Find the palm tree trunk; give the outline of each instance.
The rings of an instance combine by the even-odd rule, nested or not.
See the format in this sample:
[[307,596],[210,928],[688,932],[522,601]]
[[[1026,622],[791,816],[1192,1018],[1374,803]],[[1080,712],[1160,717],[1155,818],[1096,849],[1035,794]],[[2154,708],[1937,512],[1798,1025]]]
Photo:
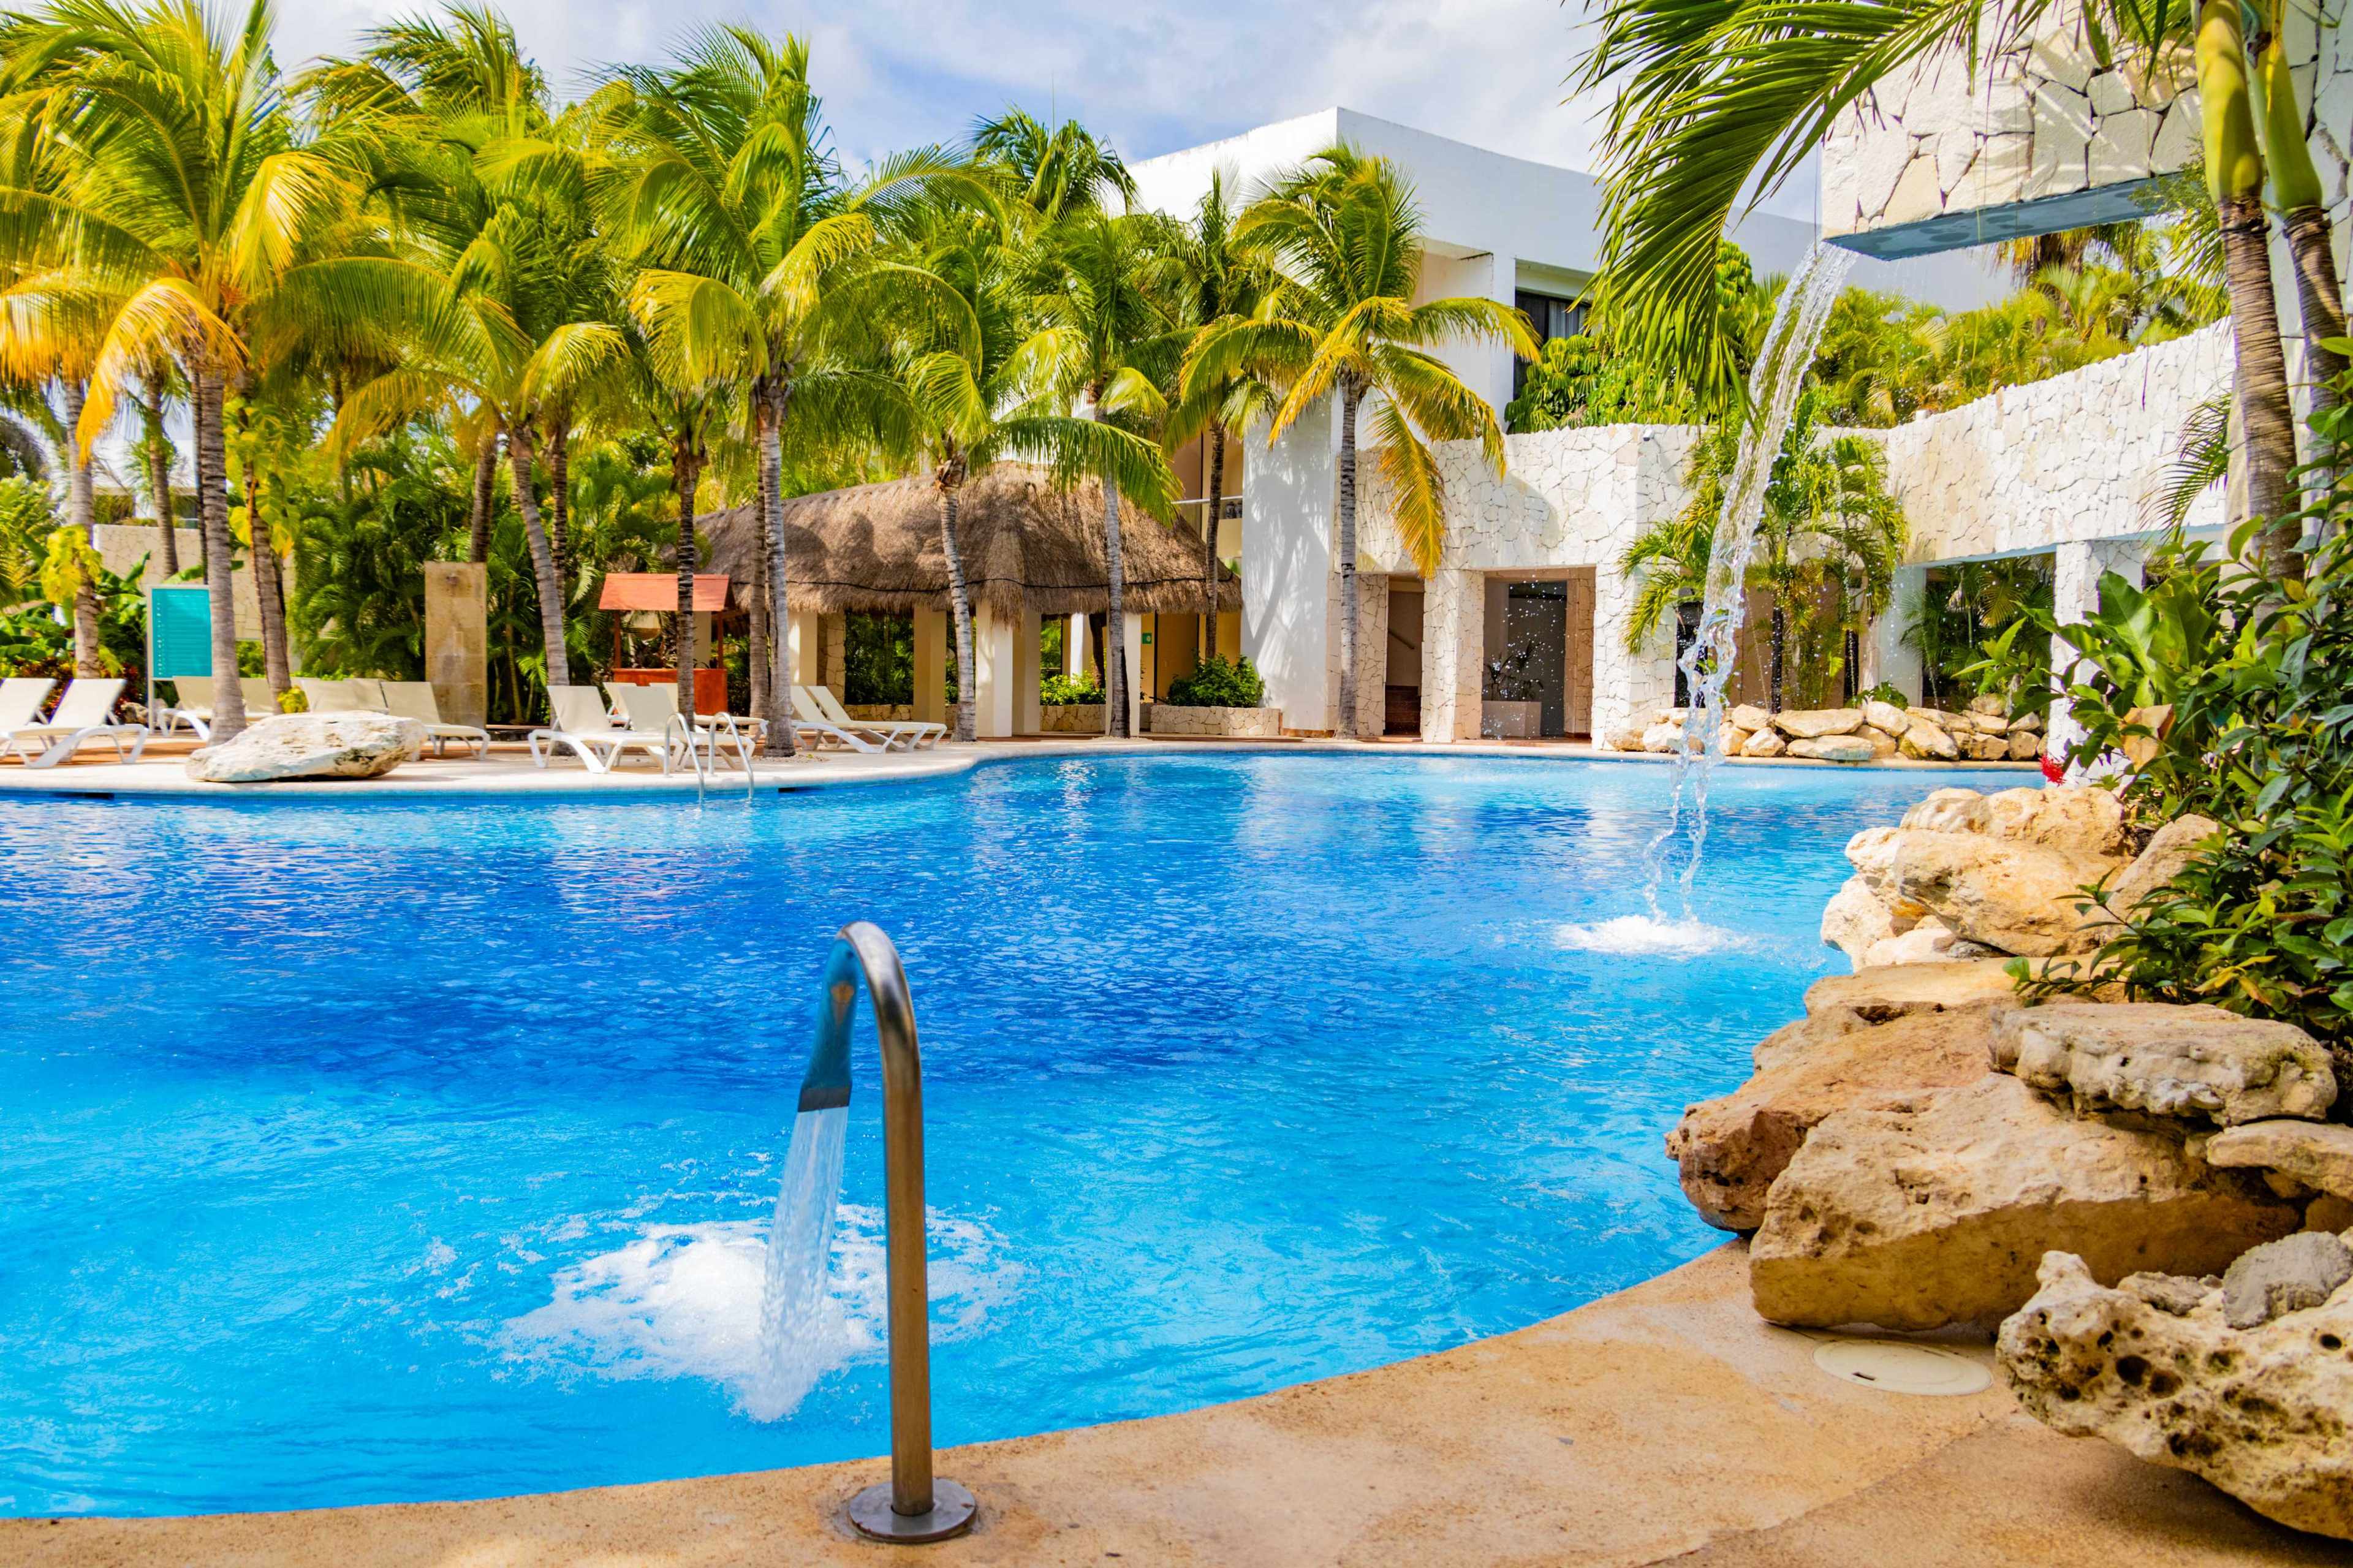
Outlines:
[[1786,616],[1778,593],[1770,615],[1768,712],[1778,714],[1783,710],[1786,635]]
[[2294,424],[2269,265],[2268,227],[2262,201],[2265,170],[2254,122],[2238,0],[2204,0],[2197,33],[2196,63],[2204,129],[2207,178],[2220,222],[2236,354],[2236,395],[2245,433],[2244,456],[2250,513],[2266,523],[2255,550],[2258,567],[2276,576],[2295,575],[2295,554],[2302,527],[2290,513],[2288,479],[2296,461]]
[[[1107,647],[1105,689],[1108,734],[1124,739],[1132,735],[1129,691],[1132,676],[1127,667],[1124,619],[1124,565],[1118,490],[1115,481],[1107,477],[1102,479],[1108,599],[1106,626]],[[1099,406],[1094,416],[1100,422],[1102,416]]]
[[1342,388],[1342,426],[1338,463],[1339,547],[1341,581],[1341,651],[1336,733],[1346,739],[1356,737],[1356,698],[1357,630],[1359,589],[1356,572],[1357,480],[1356,423],[1360,393],[1349,384]]
[[780,381],[765,381],[755,394],[760,402],[757,412],[759,488],[771,621],[769,699],[771,706],[763,755],[786,758],[796,753],[796,738],[790,722],[791,689],[788,583],[782,510],[781,431],[788,407],[790,387]]
[[172,455],[164,426],[164,399],[160,389],[150,387],[143,407],[147,427],[146,458],[151,491],[157,506],[160,535],[159,547],[164,578],[175,577],[180,570],[170,477]]
[[558,417],[547,420],[547,453],[551,477],[548,519],[551,548],[556,563],[558,579],[567,597],[571,589],[575,561],[569,529],[568,447],[569,439],[568,419]]
[[751,713],[764,719],[772,710],[769,655],[770,632],[765,585],[767,574],[764,550],[754,550],[750,553],[751,580],[748,585],[748,626],[746,658]]
[[[948,572],[957,673],[957,698],[955,736],[961,742],[976,739],[976,716],[972,616],[969,595],[955,532],[959,477],[937,479],[941,499],[941,527],[944,553]],[[923,672],[918,670],[918,679],[923,679]]]
[[694,710],[693,583],[699,563],[696,542],[694,498],[701,465],[690,437],[672,437],[672,483],[679,512],[676,541],[677,595],[674,649],[678,701],[681,714],[691,715]]
[[1217,654],[1219,616],[1216,543],[1222,519],[1222,486],[1225,463],[1225,433],[1221,425],[1214,423],[1210,426],[1211,458],[1203,534],[1204,625],[1198,662],[1204,662]]
[[239,734],[247,725],[238,666],[226,472],[226,446],[223,421],[224,380],[211,365],[200,363],[190,367],[195,444],[195,467],[204,539],[213,672],[213,708],[212,743],[218,744]]
[[486,435],[476,457],[472,495],[468,561],[476,564],[487,563],[490,553],[495,491],[495,479],[501,433],[493,426]]
[[[79,441],[79,426],[87,394],[87,383],[69,376],[61,382],[67,434],[68,485],[67,521],[81,535],[82,542],[96,550],[93,468]],[[95,583],[85,576],[76,590],[72,609],[76,677],[96,677],[103,674],[99,638],[100,608]]]
[[545,680],[550,687],[571,685],[562,600],[554,559],[532,485],[532,446],[528,425],[519,422],[509,431],[507,445],[516,507],[522,519],[533,563],[546,665]]
[[2334,257],[2322,184],[2306,140],[2306,116],[2297,95],[2283,37],[2275,30],[2258,37],[2254,66],[2263,110],[2258,123],[2281,225],[2295,272],[2314,414],[2336,406],[2335,383],[2347,368],[2344,357],[2325,343],[2345,336],[2345,312]]
[[248,523],[248,558],[253,575],[263,642],[265,675],[273,696],[282,699],[291,684],[283,598],[280,591],[280,565],[269,527],[260,515],[258,476],[248,468],[243,479]]

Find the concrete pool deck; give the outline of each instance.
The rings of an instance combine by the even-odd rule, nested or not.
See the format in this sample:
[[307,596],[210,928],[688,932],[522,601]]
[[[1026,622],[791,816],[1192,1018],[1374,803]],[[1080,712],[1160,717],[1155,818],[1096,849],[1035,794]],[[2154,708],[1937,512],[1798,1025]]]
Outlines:
[[[0,1560],[16,1568],[718,1568],[722,1564],[1162,1568],[1465,1568],[1677,1563],[1709,1568],[2049,1566],[2052,1568],[2188,1568],[2346,1563],[2347,1547],[2275,1527],[2190,1476],[2144,1465],[2100,1441],[2061,1438],[2025,1416],[2000,1384],[1966,1397],[1909,1397],[1833,1380],[1812,1362],[1822,1334],[1774,1329],[1749,1310],[1745,1247],[1736,1241],[1651,1281],[1531,1328],[1407,1362],[1198,1411],[942,1451],[937,1471],[974,1489],[983,1510],[971,1536],[930,1547],[883,1547],[854,1537],[839,1515],[848,1496],[888,1473],[881,1460],[480,1501],[174,1519],[0,1521]],[[1939,1342],[1982,1363],[1991,1352],[1981,1337]],[[952,1346],[934,1374],[955,1376]]]
[[[187,778],[183,763],[197,742],[181,737],[151,742],[139,763],[115,763],[111,745],[91,745],[80,757],[53,769],[29,770],[17,762],[0,763],[0,796],[42,795],[209,798],[311,796],[416,799],[480,795],[502,796],[694,795],[697,782],[691,771],[665,774],[643,758],[604,774],[591,774],[572,756],[538,768],[521,742],[494,742],[487,758],[427,756],[375,780],[301,780],[240,784],[202,783]],[[785,761],[756,763],[751,789],[760,793],[945,776],[1001,758],[1248,751],[1538,758],[1667,765],[1671,755],[1599,751],[1588,743],[1559,741],[1429,743],[1405,740],[1370,742],[1305,738],[1244,740],[1186,737],[1040,736],[937,746],[911,753],[860,753],[829,751]],[[1930,775],[1957,772],[2013,771],[2024,781],[2040,776],[2035,763],[1926,763],[1899,758],[1861,766],[1789,759],[1726,759],[1742,768],[1901,769]],[[719,773],[708,788],[713,801],[744,796],[747,785],[740,771]]]

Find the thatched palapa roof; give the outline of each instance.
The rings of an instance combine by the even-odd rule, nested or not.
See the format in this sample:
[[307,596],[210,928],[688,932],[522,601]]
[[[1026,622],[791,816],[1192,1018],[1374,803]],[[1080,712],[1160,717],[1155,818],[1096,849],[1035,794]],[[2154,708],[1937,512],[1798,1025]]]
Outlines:
[[[788,605],[794,610],[891,612],[948,608],[948,578],[940,530],[939,493],[928,476],[793,498],[784,503]],[[1101,485],[1091,479],[1059,492],[1041,468],[1003,463],[961,487],[956,524],[960,553],[972,604],[1008,615],[1026,606],[1048,615],[1101,612],[1109,605]],[[1198,613],[1203,596],[1198,538],[1122,506],[1124,604],[1129,613]],[[754,582],[758,532],[754,507],[747,505],[700,517],[697,527],[709,542],[704,568],[724,574],[740,586]],[[1240,586],[1222,563],[1218,569],[1219,607],[1238,608]]]

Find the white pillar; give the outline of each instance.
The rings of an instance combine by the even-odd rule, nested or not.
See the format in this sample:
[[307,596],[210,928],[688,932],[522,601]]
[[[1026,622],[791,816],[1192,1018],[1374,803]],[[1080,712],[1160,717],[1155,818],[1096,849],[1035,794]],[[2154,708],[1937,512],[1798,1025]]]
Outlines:
[[1904,631],[1919,610],[1926,592],[1926,567],[1907,565],[1895,571],[1888,609],[1873,621],[1862,641],[1861,688],[1869,689],[1883,682],[1896,687],[1910,704],[1923,701],[1924,672],[1919,651],[1904,639]]
[[1425,595],[1421,672],[1421,739],[1438,744],[1479,738],[1485,635],[1486,597],[1483,573],[1443,569],[1430,578]]
[[1042,617],[1037,610],[1025,608],[1016,621],[1014,659],[1014,733],[1037,734],[1042,727],[1040,695],[1042,673]]
[[1333,536],[1335,495],[1337,414],[1328,398],[1324,409],[1297,420],[1281,439],[1263,448],[1257,442],[1263,426],[1252,430],[1245,477],[1240,552],[1243,608],[1242,647],[1266,680],[1266,703],[1283,710],[1287,729],[1328,730],[1331,580],[1335,568]]
[[[2060,626],[2078,621],[2098,608],[2098,579],[2111,570],[2136,584],[2141,584],[2146,548],[2144,541],[2129,539],[2062,542],[2054,550],[2053,613]],[[2044,755],[2063,758],[2069,748],[2083,739],[2084,730],[2072,718],[2064,695],[2055,697],[2048,715]],[[2054,690],[2063,693],[2065,669],[2076,654],[2055,635],[2052,643],[2052,681]],[[2077,781],[2084,769],[2070,767],[2069,782]]]
[[1599,746],[1629,729],[1639,731],[1649,726],[1654,710],[1671,705],[1674,689],[1673,617],[1664,617],[1635,652],[1629,652],[1626,640],[1639,584],[1611,561],[1597,566],[1593,647],[1593,734]]
[[1122,616],[1124,623],[1123,643],[1126,655],[1129,735],[1134,736],[1142,734],[1142,686],[1144,616],[1128,612]]
[[948,656],[948,615],[940,609],[918,608],[913,613],[913,705],[917,720],[933,722],[949,722],[948,703],[945,696],[944,677]]
[[974,618],[976,728],[976,738],[1005,738],[1014,733],[1016,661],[1016,622],[984,604],[976,607]]
[[1090,660],[1090,624],[1088,616],[1082,612],[1068,616],[1064,644],[1064,665],[1062,673],[1074,678],[1086,673]]

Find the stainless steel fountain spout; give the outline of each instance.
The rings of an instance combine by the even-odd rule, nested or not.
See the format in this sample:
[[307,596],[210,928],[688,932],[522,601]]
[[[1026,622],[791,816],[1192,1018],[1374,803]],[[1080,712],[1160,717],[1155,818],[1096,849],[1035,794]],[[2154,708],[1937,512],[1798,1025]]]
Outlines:
[[849,1042],[860,977],[872,1002],[883,1072],[892,1479],[860,1491],[847,1506],[851,1523],[867,1536],[902,1544],[948,1540],[970,1529],[977,1508],[971,1492],[955,1481],[934,1477],[932,1447],[926,1234],[920,1051],[911,994],[896,947],[881,929],[862,921],[841,928],[827,965],[814,1046],[798,1100],[801,1112],[846,1106],[849,1103]]

